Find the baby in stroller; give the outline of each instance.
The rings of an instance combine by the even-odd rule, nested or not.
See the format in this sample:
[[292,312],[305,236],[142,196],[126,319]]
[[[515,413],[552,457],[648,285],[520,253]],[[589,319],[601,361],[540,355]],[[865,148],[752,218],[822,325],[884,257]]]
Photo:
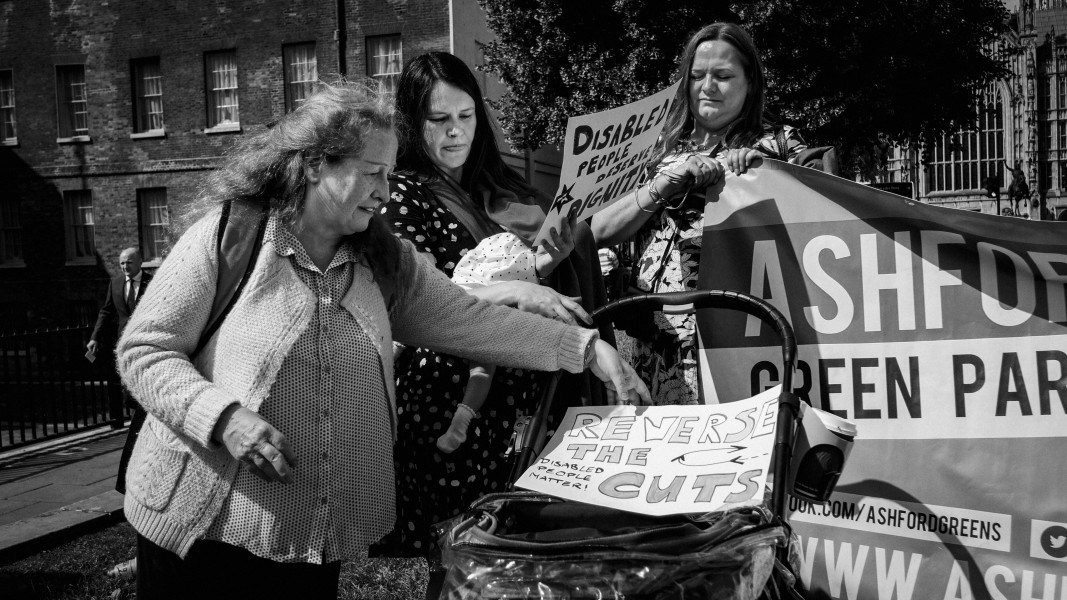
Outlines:
[[[485,238],[461,259],[455,268],[452,277],[453,282],[468,290],[484,287],[507,281],[523,281],[538,284],[540,279],[547,278],[568,253],[550,253],[542,247],[532,248],[516,235],[509,232],[503,232]],[[443,453],[451,453],[463,444],[471,421],[476,417],[488,394],[495,370],[495,365],[483,364],[472,364],[468,383],[462,401],[457,406],[448,430],[437,439],[436,445]],[[571,227],[563,226],[563,232],[555,238],[553,246],[568,248],[572,246],[570,239]]]

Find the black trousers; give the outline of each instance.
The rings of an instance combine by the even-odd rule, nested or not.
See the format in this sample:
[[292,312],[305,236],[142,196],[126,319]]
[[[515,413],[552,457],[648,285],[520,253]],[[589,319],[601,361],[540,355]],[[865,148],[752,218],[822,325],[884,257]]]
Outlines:
[[137,573],[136,592],[138,600],[212,600],[234,600],[242,598],[336,600],[341,562],[320,565],[303,563],[281,563],[259,557],[242,548],[215,541],[202,540],[195,542],[184,560],[177,555],[161,548],[139,534],[137,540]]

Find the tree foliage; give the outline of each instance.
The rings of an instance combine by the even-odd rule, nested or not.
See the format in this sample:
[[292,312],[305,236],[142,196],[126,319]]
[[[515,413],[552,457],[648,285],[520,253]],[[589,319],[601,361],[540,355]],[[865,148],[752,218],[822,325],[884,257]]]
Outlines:
[[513,146],[537,147],[562,140],[567,117],[610,108],[644,97],[666,86],[676,72],[676,62],[686,38],[703,25],[720,20],[736,21],[751,33],[765,61],[768,77],[768,110],[777,120],[800,126],[809,142],[839,146],[850,167],[865,170],[873,149],[892,143],[920,145],[934,136],[963,129],[975,121],[976,92],[1008,72],[993,43],[1008,32],[1009,15],[1000,0],[804,0],[751,0],[743,2],[672,0],[479,0],[498,39],[485,45],[485,69],[499,77],[509,90],[498,103],[502,125]]

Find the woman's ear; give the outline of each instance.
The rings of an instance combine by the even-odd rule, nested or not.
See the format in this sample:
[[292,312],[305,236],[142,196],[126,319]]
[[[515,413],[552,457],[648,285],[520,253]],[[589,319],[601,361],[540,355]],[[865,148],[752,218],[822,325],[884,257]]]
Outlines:
[[319,183],[320,173],[321,161],[316,161],[313,165],[305,164],[303,168],[306,181],[309,183]]

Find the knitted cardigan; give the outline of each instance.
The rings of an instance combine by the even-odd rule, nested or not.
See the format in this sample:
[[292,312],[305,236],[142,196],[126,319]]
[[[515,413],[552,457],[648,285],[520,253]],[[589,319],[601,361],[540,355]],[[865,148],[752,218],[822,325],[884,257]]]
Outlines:
[[[183,557],[214,521],[230,491],[240,463],[210,437],[222,411],[236,402],[256,412],[267,395],[286,356],[313,316],[315,296],[300,280],[290,260],[277,254],[272,243],[265,244],[242,294],[215,335],[194,361],[189,360],[208,318],[214,296],[218,265],[215,244],[219,220],[217,210],[187,230],[162,264],[126,328],[115,352],[122,380],[149,414],[129,462],[124,508],[126,518],[139,533],[157,545]],[[584,368],[585,353],[597,332],[570,326],[538,316],[476,300],[453,283],[404,241],[394,294],[389,309],[367,266],[356,262],[352,284],[341,302],[377,346],[377,355],[348,358],[379,363],[390,406],[395,410],[392,340],[398,341],[493,364],[549,371],[561,369],[577,373]]]

